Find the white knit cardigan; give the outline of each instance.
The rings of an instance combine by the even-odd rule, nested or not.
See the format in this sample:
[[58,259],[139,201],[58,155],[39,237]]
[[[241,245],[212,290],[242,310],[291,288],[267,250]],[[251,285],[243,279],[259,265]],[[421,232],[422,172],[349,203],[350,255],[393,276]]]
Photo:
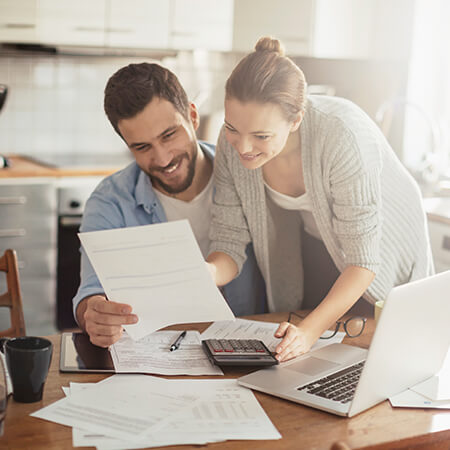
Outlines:
[[[425,213],[420,192],[416,183],[398,159],[377,126],[359,107],[347,100],[335,97],[309,96],[305,115],[300,127],[304,183],[312,203],[312,212],[325,246],[340,272],[350,265],[365,267],[377,275],[363,296],[371,302],[384,299],[392,287],[430,275],[434,272]],[[216,190],[212,212],[213,217],[210,232],[211,243],[210,252],[223,251],[234,259],[240,270],[245,259],[245,246],[252,240],[257,261],[266,283],[269,311],[277,311],[277,306],[272,296],[272,283],[278,283],[270,275],[266,197],[261,169],[250,170],[243,167],[235,150],[226,140],[222,129],[217,145],[214,172]]]

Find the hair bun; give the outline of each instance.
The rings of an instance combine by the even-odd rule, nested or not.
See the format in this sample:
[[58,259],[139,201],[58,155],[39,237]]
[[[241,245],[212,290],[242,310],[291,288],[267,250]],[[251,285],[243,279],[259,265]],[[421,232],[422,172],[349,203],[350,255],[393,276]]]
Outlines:
[[281,56],[285,56],[285,50],[280,40],[267,36],[265,37],[261,37],[258,41],[255,46],[255,51],[263,51],[274,52]]

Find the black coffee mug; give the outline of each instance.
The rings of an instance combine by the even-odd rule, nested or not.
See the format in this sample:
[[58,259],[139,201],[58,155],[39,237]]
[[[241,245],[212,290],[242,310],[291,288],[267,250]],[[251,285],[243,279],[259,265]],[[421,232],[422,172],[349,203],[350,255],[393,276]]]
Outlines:
[[51,361],[53,347],[51,342],[47,339],[39,337],[19,337],[10,339],[6,338],[0,340],[0,348],[5,354],[7,366],[10,375],[13,388],[13,397],[15,401],[27,403],[34,402],[41,400],[44,386],[48,373]]

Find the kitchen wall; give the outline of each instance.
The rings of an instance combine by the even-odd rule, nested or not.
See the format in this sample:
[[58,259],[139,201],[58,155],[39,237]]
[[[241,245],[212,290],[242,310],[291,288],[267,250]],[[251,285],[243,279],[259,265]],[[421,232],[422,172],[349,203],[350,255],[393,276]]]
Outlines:
[[[9,96],[0,117],[0,153],[26,154],[37,157],[41,154],[68,153],[88,153],[97,152],[102,155],[126,151],[124,144],[113,131],[103,112],[103,90],[107,80],[118,68],[133,62],[150,61],[152,57],[122,57],[21,54],[0,55],[0,82],[9,85]],[[387,99],[404,94],[406,83],[406,64],[381,61],[372,62],[368,61],[333,60],[310,58],[297,58],[296,61],[304,71],[309,84],[325,84],[334,86],[337,95],[352,99],[374,118],[380,104]],[[242,55],[235,53],[223,53],[199,51],[187,52],[160,58],[160,62],[177,74],[192,100],[196,102],[204,119],[199,131],[199,136],[213,141],[222,122],[223,88],[227,77]]]

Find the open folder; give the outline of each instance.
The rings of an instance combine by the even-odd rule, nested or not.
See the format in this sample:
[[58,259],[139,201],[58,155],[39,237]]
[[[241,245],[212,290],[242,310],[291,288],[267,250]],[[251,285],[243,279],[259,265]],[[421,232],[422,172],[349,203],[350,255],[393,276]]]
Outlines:
[[177,323],[203,322],[234,319],[234,315],[212,279],[188,221],[181,220],[171,222],[135,227],[79,233],[80,240],[109,300],[129,304],[140,319],[137,324],[123,326],[135,341],[163,327]]

